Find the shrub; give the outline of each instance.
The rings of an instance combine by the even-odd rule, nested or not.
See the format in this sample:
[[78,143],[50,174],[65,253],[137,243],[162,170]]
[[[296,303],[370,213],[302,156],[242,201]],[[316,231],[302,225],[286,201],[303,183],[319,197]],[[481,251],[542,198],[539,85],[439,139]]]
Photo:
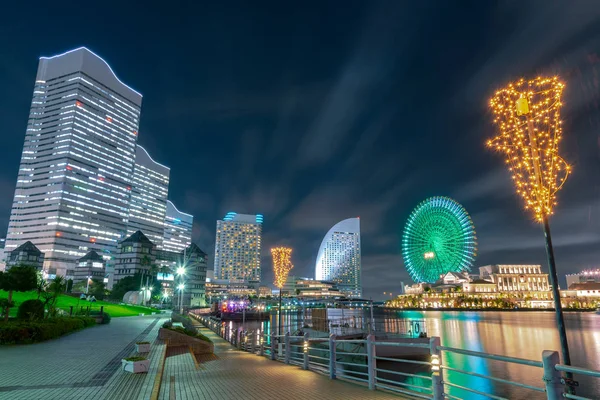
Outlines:
[[125,358],[125,361],[134,362],[139,361],[143,361],[148,359],[145,357],[138,356],[134,356],[132,357]]
[[169,320],[164,323],[163,323],[162,327],[167,329],[171,329],[172,327],[172,322],[173,321]]
[[0,344],[24,344],[38,342],[56,338],[68,333],[76,331],[95,324],[95,319],[86,317],[75,317],[71,318],[55,318],[38,321],[21,321],[9,322],[1,324],[0,333]]
[[[102,313],[103,317],[101,324],[109,324],[111,320],[111,318],[110,314],[109,314],[105,312]],[[90,311],[89,315],[92,317],[96,318],[100,316],[101,315],[100,311]]]
[[38,320],[43,319],[44,315],[44,305],[42,301],[37,299],[31,299],[25,301],[19,306],[17,315],[17,319],[22,320]]
[[173,331],[187,335],[207,342],[212,343],[213,342],[209,338],[202,334],[180,327],[173,327],[169,328],[166,328]]

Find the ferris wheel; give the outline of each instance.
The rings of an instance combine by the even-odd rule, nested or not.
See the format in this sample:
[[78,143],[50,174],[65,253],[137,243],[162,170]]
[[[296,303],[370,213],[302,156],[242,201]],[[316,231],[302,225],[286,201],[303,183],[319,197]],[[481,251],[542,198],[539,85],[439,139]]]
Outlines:
[[451,198],[438,196],[429,198],[420,203],[411,213],[405,226],[402,239],[402,253],[405,266],[414,282],[425,282],[432,283],[438,280],[440,276],[450,272],[462,273],[470,270],[476,256],[477,248],[477,239],[473,223],[467,211],[457,202]]

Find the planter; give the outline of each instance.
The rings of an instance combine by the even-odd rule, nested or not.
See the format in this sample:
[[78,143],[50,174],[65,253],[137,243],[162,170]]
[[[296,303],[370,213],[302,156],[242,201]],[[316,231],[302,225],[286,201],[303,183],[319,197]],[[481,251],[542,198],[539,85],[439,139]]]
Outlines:
[[132,361],[128,361],[124,359],[122,359],[122,369],[127,372],[134,373],[147,373],[149,369],[150,365],[150,360]]
[[150,351],[150,343],[136,343],[136,352],[139,353],[149,353]]

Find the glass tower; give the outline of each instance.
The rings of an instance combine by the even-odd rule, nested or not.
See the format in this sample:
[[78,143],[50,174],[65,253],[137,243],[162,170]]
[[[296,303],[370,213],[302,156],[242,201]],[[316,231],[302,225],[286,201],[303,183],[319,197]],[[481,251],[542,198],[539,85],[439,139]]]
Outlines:
[[137,145],[129,214],[129,221],[127,229],[127,236],[131,235],[139,230],[143,232],[148,239],[159,249],[163,249],[163,243],[167,202],[170,169],[154,161],[143,147]]
[[333,226],[326,234],[321,244],[317,257],[315,274],[318,281],[331,281],[337,283],[341,292],[350,297],[362,297],[361,272],[361,255],[360,232],[360,222],[359,218],[351,218],[342,221]]
[[142,95],[120,81],[105,61],[86,48],[79,48],[60,55],[40,58],[6,241],[6,248],[8,252],[29,240],[45,253],[44,269],[51,273],[66,274],[75,268],[75,261],[92,249],[102,254],[116,248],[117,242],[126,232],[129,215],[129,203],[133,181],[136,146],[142,99]]
[[260,281],[261,275],[260,262],[261,240],[263,216],[259,214],[255,215],[238,214],[230,211],[223,220],[217,220],[217,226],[214,267],[216,279],[221,279],[247,281]]

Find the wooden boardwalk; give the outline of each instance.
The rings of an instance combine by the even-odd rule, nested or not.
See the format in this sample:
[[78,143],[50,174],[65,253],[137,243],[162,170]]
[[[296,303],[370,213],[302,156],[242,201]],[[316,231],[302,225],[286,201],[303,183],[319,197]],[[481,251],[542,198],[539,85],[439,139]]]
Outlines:
[[262,400],[270,398],[280,400],[313,399],[342,399],[346,400],[379,399],[398,399],[403,397],[379,391],[371,391],[363,386],[339,380],[331,380],[323,375],[262,357],[238,350],[208,329],[201,328],[201,333],[211,338],[215,344],[215,355],[200,357],[198,369],[189,350],[181,349],[166,359],[160,396],[161,400],[187,400],[196,399],[219,400]]

